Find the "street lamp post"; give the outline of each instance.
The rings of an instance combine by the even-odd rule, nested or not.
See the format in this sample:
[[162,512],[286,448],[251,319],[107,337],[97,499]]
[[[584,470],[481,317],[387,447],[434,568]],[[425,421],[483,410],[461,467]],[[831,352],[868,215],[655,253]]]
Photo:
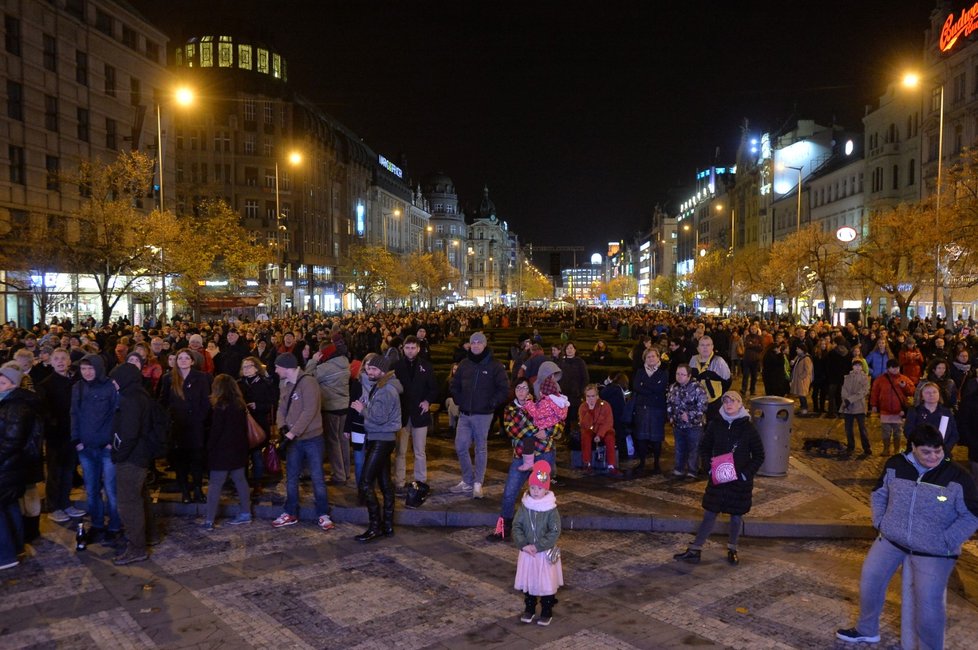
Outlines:
[[[941,83],[939,89],[939,119],[938,152],[937,183],[936,187],[935,220],[937,227],[937,232],[940,233],[940,217],[942,182],[943,146],[944,124],[944,84]],[[932,310],[933,324],[936,330],[938,323],[938,315],[937,311],[938,299],[938,287],[940,279],[940,253],[942,246],[942,242],[938,241],[935,250],[935,265]],[[920,84],[920,76],[915,73],[906,73],[903,78],[903,85],[909,88],[917,88]]]
[[[161,105],[158,101],[156,105],[158,171],[159,181],[159,196],[158,209],[161,214],[165,212],[164,189],[164,156],[162,136]],[[161,307],[162,317],[161,322],[165,322],[166,318],[167,304],[165,263],[165,241],[161,241],[160,251],[161,291]],[[194,92],[188,88],[182,87],[176,90],[174,97],[177,104],[184,106],[190,105],[194,100]]]
[[786,165],[782,163],[779,166],[781,170],[790,169],[796,171],[798,176],[797,191],[797,203],[796,226],[796,232],[800,232],[802,207],[802,188],[803,176],[802,178],[803,167]]
[[[286,255],[282,240],[283,234],[288,231],[286,220],[281,210],[279,164],[277,159],[274,166],[275,178],[276,227],[276,240],[279,250],[279,281],[283,294],[285,289],[284,271]],[[302,155],[297,151],[291,151],[288,157],[288,161],[290,165],[295,166],[302,162]],[[293,310],[295,306],[294,298],[295,292],[295,280],[293,280]],[[271,281],[269,277],[269,286],[271,285]]]

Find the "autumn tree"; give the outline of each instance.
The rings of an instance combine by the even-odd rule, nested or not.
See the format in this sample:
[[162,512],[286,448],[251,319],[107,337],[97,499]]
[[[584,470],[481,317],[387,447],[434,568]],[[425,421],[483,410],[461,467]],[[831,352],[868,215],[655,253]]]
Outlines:
[[153,160],[138,152],[122,152],[114,161],[107,163],[96,160],[82,162],[77,173],[70,178],[80,187],[86,199],[79,211],[69,219],[66,230],[58,236],[62,245],[64,266],[75,272],[92,277],[98,289],[103,323],[109,322],[113,310],[123,296],[129,293],[144,278],[159,275],[161,271],[160,247],[166,241],[172,241],[179,229],[173,214],[153,210],[147,214],[141,207],[152,180]]
[[953,317],[953,294],[955,290],[978,286],[978,229],[978,149],[970,148],[962,152],[958,162],[947,171],[943,180],[940,213],[936,212],[936,194],[930,196],[927,201],[935,207],[934,219],[938,226],[936,239],[931,243],[933,255],[939,255],[935,269],[942,289],[945,311],[949,319]]
[[596,295],[604,294],[608,300],[615,301],[625,301],[636,298],[638,290],[638,285],[637,281],[634,277],[625,275],[620,275],[603,282],[599,282],[595,290]]
[[431,307],[435,306],[436,302],[450,283],[457,283],[459,276],[458,270],[453,267],[443,253],[426,253],[414,252],[406,260],[406,270],[409,284],[413,285],[418,296]]
[[516,289],[521,293],[521,301],[547,300],[552,298],[554,294],[553,283],[536,269],[527,265],[523,265]]
[[692,284],[708,300],[716,304],[720,312],[732,301],[735,277],[734,270],[726,251],[720,250],[711,250],[696,260],[692,276]]
[[935,265],[934,244],[937,240],[937,227],[935,223],[933,210],[926,204],[903,204],[871,214],[869,218],[869,233],[855,250],[855,257],[850,270],[856,280],[864,280],[879,288],[897,303],[903,324],[908,323],[907,317],[908,307],[923,287],[932,283]]
[[790,299],[815,290],[816,286],[820,287],[824,303],[824,318],[828,321],[830,313],[830,296],[835,285],[844,275],[844,265],[847,253],[845,247],[835,236],[816,225],[810,226],[775,242],[771,248],[767,263],[760,270],[761,283],[769,288],[779,287],[781,295],[786,296],[790,305]]
[[383,294],[388,284],[393,280],[400,267],[393,255],[382,246],[353,243],[349,248],[348,254],[339,265],[338,276],[345,284],[348,292],[354,295],[361,304],[361,309],[366,310]]
[[0,268],[6,269],[6,273],[0,274],[0,283],[6,287],[8,292],[30,294],[37,309],[37,321],[45,322],[58,294],[71,292],[71,286],[56,286],[51,284],[50,277],[62,268],[64,261],[64,242],[63,223],[53,224],[37,215],[31,214],[26,222],[0,222]]
[[652,281],[650,289],[651,298],[657,303],[665,306],[671,308],[675,306],[680,302],[679,293],[679,283],[682,281],[675,275],[659,275]]
[[167,242],[164,251],[165,271],[175,277],[174,285],[177,291],[192,309],[194,320],[198,320],[207,280],[226,282],[228,294],[234,294],[248,277],[258,277],[258,269],[273,261],[276,252],[263,242],[256,241],[256,234],[241,226],[239,216],[224,200],[205,200],[197,206],[193,215],[179,218],[180,235]]

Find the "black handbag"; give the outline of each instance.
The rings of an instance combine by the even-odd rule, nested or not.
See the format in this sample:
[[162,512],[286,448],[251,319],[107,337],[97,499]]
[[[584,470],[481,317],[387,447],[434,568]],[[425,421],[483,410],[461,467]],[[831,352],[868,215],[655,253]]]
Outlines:
[[426,500],[430,493],[430,488],[428,484],[420,481],[413,481],[407,488],[405,499],[405,506],[412,509],[420,507]]

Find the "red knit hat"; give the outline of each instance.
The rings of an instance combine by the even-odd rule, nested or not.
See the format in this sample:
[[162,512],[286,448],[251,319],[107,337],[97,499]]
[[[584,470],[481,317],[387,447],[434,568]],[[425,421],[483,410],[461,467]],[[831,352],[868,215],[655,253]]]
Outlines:
[[531,471],[529,479],[529,486],[535,485],[549,491],[551,480],[551,466],[546,460],[540,460],[535,462]]

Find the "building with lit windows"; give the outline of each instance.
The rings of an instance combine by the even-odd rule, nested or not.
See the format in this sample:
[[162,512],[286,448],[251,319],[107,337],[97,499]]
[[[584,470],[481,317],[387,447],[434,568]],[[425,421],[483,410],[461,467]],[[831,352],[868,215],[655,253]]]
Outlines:
[[430,217],[427,207],[427,202],[419,191],[412,190],[409,184],[404,171],[380,154],[374,173],[369,196],[368,214],[367,243],[383,247],[394,254],[403,255],[427,250],[426,235]]
[[466,241],[467,273],[463,276],[467,283],[467,298],[477,304],[500,304],[506,296],[514,291],[510,281],[515,274],[517,259],[517,248],[515,235],[511,234],[507,223],[498,219],[495,206],[489,197],[489,190],[486,186],[483,191],[483,198],[473,221],[468,227],[468,240]]
[[[389,182],[389,170],[380,168],[380,159],[354,133],[289,87],[287,61],[267,45],[242,36],[194,36],[175,49],[173,61],[181,81],[194,88],[200,98],[193,106],[176,112],[176,206],[178,214],[192,208],[201,197],[223,197],[241,217],[243,225],[281,248],[281,259],[249,281],[272,312],[288,308],[333,311],[343,308],[341,290],[336,279],[337,268],[354,237],[388,236],[401,243],[400,231],[390,221],[384,229],[382,215],[411,206],[412,196],[407,187]],[[264,286],[279,288],[262,295]]]
[[422,184],[422,192],[430,214],[429,218],[431,250],[436,253],[444,253],[450,264],[459,271],[460,285],[448,290],[453,299],[465,298],[465,282],[468,258],[466,242],[468,238],[468,232],[464,214],[460,207],[454,184],[450,177],[441,172],[435,172],[427,177]]
[[[42,1],[4,2],[1,65],[6,80],[0,88],[0,101],[7,109],[0,114],[0,130],[5,135],[0,156],[0,234],[7,243],[16,243],[26,231],[50,233],[52,238],[65,238],[69,244],[79,235],[75,215],[84,200],[79,187],[64,182],[84,160],[113,161],[121,150],[141,151],[156,158],[157,104],[165,104],[165,90],[173,84],[165,65],[166,36],[126,3],[109,0],[62,0]],[[37,320],[32,295],[43,285],[51,298],[48,316],[69,317],[74,323],[91,314],[102,315],[94,279],[49,268],[26,271],[0,271],[0,319],[28,327]],[[127,315],[136,322],[157,308],[152,302],[153,287],[149,283],[122,297],[116,308],[117,315]],[[164,141],[164,156],[172,155],[174,143]],[[170,116],[164,107],[161,123],[166,130]],[[166,169],[165,182],[172,182],[174,169]],[[148,196],[141,208],[151,210],[153,201]]]

